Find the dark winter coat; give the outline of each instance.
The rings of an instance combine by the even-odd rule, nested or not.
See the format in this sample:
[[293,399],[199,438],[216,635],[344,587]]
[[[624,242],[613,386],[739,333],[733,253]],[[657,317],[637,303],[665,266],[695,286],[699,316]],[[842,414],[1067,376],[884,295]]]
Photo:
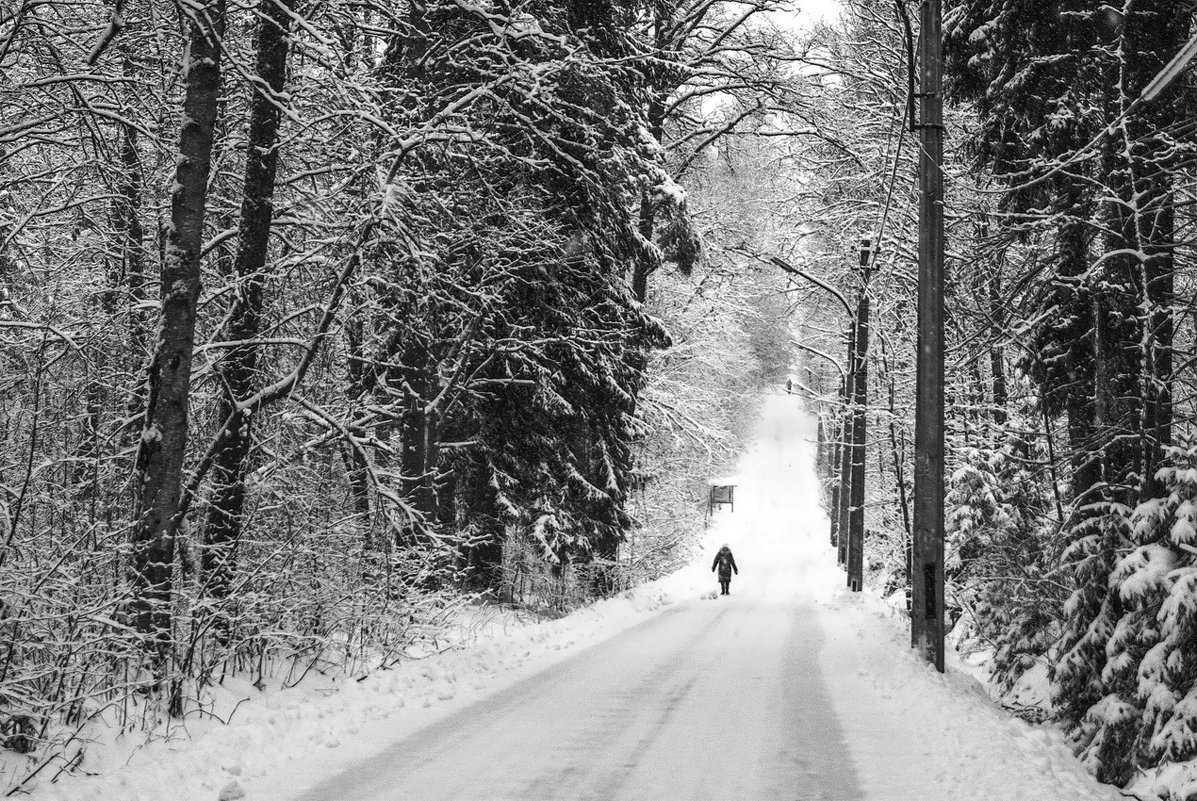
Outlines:
[[738,570],[732,553],[729,548],[723,546],[717,554],[712,564],[712,573],[718,568],[718,577],[720,582],[730,582],[733,570],[738,576]]

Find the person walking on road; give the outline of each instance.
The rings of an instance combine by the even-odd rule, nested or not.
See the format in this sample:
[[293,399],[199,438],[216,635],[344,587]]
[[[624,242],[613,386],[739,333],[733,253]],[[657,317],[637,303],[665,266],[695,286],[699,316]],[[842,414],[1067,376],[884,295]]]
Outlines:
[[712,564],[712,573],[718,568],[718,579],[721,586],[721,595],[730,595],[729,588],[733,570],[738,576],[738,569],[729,546],[725,542],[717,553]]

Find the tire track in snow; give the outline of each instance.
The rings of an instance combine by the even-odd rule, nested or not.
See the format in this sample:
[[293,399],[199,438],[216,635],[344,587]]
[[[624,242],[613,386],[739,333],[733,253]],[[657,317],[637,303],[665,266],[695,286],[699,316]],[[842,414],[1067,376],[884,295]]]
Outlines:
[[385,799],[594,799],[632,801],[639,799],[797,799],[847,801],[860,796],[816,663],[822,635],[810,612],[797,605],[733,599],[684,603],[424,730],[303,796],[304,801],[381,801]]

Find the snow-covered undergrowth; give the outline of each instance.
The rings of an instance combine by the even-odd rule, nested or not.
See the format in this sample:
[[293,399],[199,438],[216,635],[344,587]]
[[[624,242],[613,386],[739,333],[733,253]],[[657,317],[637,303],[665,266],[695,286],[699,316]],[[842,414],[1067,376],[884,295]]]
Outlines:
[[449,713],[559,661],[582,646],[615,634],[652,614],[680,591],[685,592],[686,577],[676,576],[625,593],[555,620],[520,619],[510,614],[495,615],[475,626],[472,642],[419,659],[411,659],[357,680],[343,676],[311,677],[290,690],[269,684],[260,689],[244,679],[227,680],[214,691],[212,715],[180,722],[172,737],[146,743],[140,734],[91,744],[78,775],[61,775],[57,781],[32,784],[32,799],[128,801],[215,801],[219,798],[281,799]]

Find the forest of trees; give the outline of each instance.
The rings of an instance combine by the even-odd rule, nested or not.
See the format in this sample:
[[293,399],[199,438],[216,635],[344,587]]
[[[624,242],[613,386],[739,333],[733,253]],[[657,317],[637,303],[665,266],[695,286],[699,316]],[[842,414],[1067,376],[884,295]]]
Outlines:
[[[1197,30],[1192,4],[1163,1],[1116,5],[1081,1],[946,0],[944,7],[947,142],[947,371],[946,572],[948,615],[957,645],[990,651],[996,684],[1010,689],[1028,669],[1044,670],[1052,688],[1052,709],[1026,710],[1029,717],[1049,716],[1064,727],[1100,781],[1123,785],[1144,769],[1197,758],[1197,451],[1193,428],[1194,181],[1197,127],[1192,124],[1197,81],[1187,72],[1151,101],[1142,92]],[[807,63],[827,75],[826,116],[816,124],[839,139],[811,169],[811,203],[800,213],[809,233],[806,260],[839,267],[817,274],[849,301],[821,300],[842,325],[802,337],[847,369],[844,335],[862,291],[872,299],[866,355],[856,362],[867,388],[865,460],[866,567],[875,585],[891,593],[904,591],[911,523],[916,214],[917,139],[906,124],[913,10],[891,2],[851,1],[838,28],[817,33]],[[834,536],[848,531],[852,498],[840,499],[855,405],[843,403],[854,376],[840,385],[840,371],[822,359],[808,366],[819,375],[826,446],[821,452]],[[880,242],[873,272],[861,273],[845,231]],[[829,293],[805,278],[811,297]]]
[[1,778],[6,789],[77,766],[92,728],[147,732],[197,709],[208,687],[231,674],[290,684],[314,669],[362,673],[386,665],[448,624],[460,604],[511,603],[555,613],[683,565],[704,522],[706,479],[731,464],[754,421],[762,387],[782,384],[792,356],[784,284],[777,270],[729,253],[729,217],[711,212],[741,191],[718,147],[797,103],[789,45],[769,16],[775,2],[580,0],[363,2],[107,0],[20,0],[0,6],[0,749],[23,756]]
[[[0,749],[25,756],[4,786],[76,763],[90,724],[147,731],[199,704],[207,687],[233,673],[291,681],[314,668],[366,672],[399,657],[464,603],[511,603],[561,611],[682,565],[701,530],[707,479],[732,461],[748,434],[762,390],[787,380],[819,420],[827,509],[839,542],[854,511],[866,529],[866,583],[901,600],[911,533],[918,151],[909,116],[916,2],[843,0],[840,21],[803,28],[784,0],[329,0],[16,0],[0,10]],[[1138,770],[1197,757],[1197,443],[1192,431],[1197,80],[1185,74],[1152,102],[1140,93],[1197,29],[1191,3],[1139,0],[1117,8],[1090,0],[947,0],[947,603],[954,641],[990,649],[996,683],[1009,688],[1029,669],[1047,670],[1055,718],[1104,781],[1124,785]],[[865,454],[854,489],[841,482],[854,429]],[[857,257],[864,237],[875,247],[867,273]]]

